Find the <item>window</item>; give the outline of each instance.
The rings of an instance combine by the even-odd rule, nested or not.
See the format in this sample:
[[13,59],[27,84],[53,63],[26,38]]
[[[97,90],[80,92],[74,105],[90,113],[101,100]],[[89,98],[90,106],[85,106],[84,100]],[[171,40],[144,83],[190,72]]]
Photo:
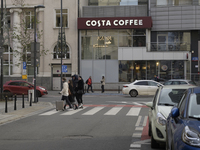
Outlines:
[[[62,27],[68,27],[68,9],[62,9]],[[60,9],[58,10],[57,8],[56,13],[56,27],[60,27],[60,25],[61,19],[60,21],[61,15],[61,10]]]
[[32,11],[27,11],[29,12],[25,12],[25,17],[26,27],[29,29],[33,29],[34,27],[34,12]]
[[12,82],[7,85],[10,85],[19,86],[19,82]]
[[135,83],[135,85],[148,85],[148,82],[146,81],[143,81]]
[[91,6],[117,6],[121,5],[119,6],[126,5],[143,5],[148,3],[148,1],[146,0],[88,0],[88,5]]
[[148,80],[149,86],[157,86],[157,83],[149,81]]
[[[66,47],[62,47],[62,58],[66,59],[70,59],[70,51],[68,45],[64,46]],[[54,59],[58,59],[61,58],[61,48],[59,44],[57,47],[57,44],[54,48],[54,52],[53,57]]]

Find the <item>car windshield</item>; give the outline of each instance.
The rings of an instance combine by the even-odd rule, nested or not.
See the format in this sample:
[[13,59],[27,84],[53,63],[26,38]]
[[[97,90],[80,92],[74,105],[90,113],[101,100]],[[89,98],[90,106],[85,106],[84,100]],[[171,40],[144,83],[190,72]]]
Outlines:
[[193,81],[189,81],[189,84],[194,85],[195,85],[197,84]]
[[170,105],[174,105],[178,103],[180,102],[178,101],[180,101],[182,97],[184,92],[185,92],[186,89],[162,89],[160,96],[158,105],[168,105],[166,106]]
[[200,93],[196,94],[196,93],[192,94],[191,94],[188,107],[188,116],[194,118],[200,118]]

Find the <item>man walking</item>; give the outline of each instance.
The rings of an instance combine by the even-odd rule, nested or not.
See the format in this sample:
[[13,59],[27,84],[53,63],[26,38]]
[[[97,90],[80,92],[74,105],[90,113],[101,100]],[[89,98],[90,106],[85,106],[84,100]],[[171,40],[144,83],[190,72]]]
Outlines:
[[90,76],[87,81],[88,86],[87,91],[88,94],[89,90],[88,92],[89,88],[91,88],[91,92],[93,92],[92,85],[92,81],[91,76]]

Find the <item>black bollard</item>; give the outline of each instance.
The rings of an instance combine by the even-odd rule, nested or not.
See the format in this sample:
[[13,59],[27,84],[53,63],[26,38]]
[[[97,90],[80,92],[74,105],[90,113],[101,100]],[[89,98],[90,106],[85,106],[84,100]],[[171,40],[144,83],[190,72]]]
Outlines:
[[7,113],[7,99],[8,97],[6,95],[5,100],[5,113]]
[[32,93],[30,93],[30,97],[31,95],[30,100],[30,106],[32,106]]
[[36,92],[36,102],[38,102],[38,94]]
[[16,103],[17,97],[16,99],[16,95],[15,93],[14,105],[14,110],[18,109],[17,108]]
[[120,93],[120,86],[118,86],[118,93]]
[[24,92],[22,95],[22,108],[24,108]]

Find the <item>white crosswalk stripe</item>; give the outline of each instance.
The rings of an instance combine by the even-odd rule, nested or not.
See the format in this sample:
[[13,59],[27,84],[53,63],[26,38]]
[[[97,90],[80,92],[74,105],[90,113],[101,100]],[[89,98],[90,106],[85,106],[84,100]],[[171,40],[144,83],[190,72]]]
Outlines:
[[68,111],[64,113],[60,114],[63,115],[72,115],[81,111],[86,108],[88,107],[84,107],[83,109],[80,109],[72,111]]
[[50,111],[49,111],[45,113],[39,115],[50,115],[60,112],[55,110],[55,109]]
[[106,113],[103,115],[115,115],[124,107],[115,107],[111,109]]
[[127,116],[138,116],[141,109],[141,107],[132,107],[126,115]]
[[[101,111],[102,109],[103,114],[101,115],[109,116],[113,116],[119,114],[122,111],[124,113],[124,110],[121,109],[125,109],[126,113],[125,115],[128,116],[139,116],[139,118],[140,118],[139,114],[141,110],[141,107],[137,107],[133,106],[133,107],[116,106],[112,107],[104,106],[98,106],[94,107],[88,106],[86,106],[82,109],[66,111],[57,111],[54,109],[44,113],[38,115],[41,116],[48,116],[53,115],[57,113],[60,115],[67,116],[76,114],[82,112],[81,116],[82,115],[88,116],[90,115],[94,115]],[[144,124],[146,123],[147,119],[148,118],[144,118]]]
[[96,107],[92,109],[81,115],[93,115],[104,108],[105,107]]

